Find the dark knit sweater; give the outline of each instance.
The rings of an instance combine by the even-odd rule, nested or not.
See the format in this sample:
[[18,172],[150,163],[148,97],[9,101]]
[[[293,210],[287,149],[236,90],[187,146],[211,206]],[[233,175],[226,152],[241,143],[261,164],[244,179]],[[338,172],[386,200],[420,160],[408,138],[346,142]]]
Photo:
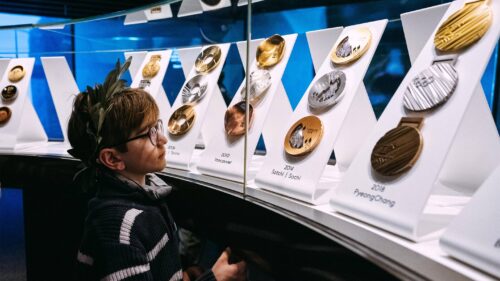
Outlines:
[[[99,177],[96,197],[89,202],[89,209],[85,224],[84,234],[77,256],[78,280],[110,280],[114,281],[123,280],[153,280],[164,281],[182,280],[183,276],[179,254],[179,240],[176,226],[163,199],[172,189],[160,179],[153,175],[148,175],[146,187],[140,187],[136,183],[116,174],[104,173]],[[215,280],[213,272],[209,271],[197,280]]]

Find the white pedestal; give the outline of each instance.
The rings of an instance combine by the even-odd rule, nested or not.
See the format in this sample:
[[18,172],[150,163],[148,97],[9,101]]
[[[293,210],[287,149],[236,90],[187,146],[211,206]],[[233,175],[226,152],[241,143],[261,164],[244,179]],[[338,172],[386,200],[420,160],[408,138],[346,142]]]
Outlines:
[[[323,61],[313,81],[306,91],[290,119],[282,126],[276,127],[280,134],[279,145],[275,146],[273,150],[268,152],[269,156],[255,178],[255,184],[260,188],[265,189],[312,204],[321,204],[327,202],[332,189],[338,185],[355,154],[374,126],[376,119],[362,80],[367,70],[388,20],[382,20],[344,28],[342,34],[346,34],[349,30],[362,26],[368,27],[373,35],[370,48],[359,60],[350,65],[341,68],[333,65],[323,49],[320,53]],[[316,149],[306,156],[298,157],[289,157],[284,150],[284,137],[291,125],[301,118],[308,115],[315,115],[320,118],[323,124],[323,137]],[[340,102],[322,113],[312,112],[308,105],[308,94],[315,81],[327,73],[340,68],[346,75],[345,95]],[[324,37],[333,45],[329,46],[330,53],[334,48],[331,37],[339,34],[339,28],[328,30],[332,35]],[[336,166],[327,165],[332,150],[336,151]],[[311,43],[320,45],[326,43],[319,40],[315,40]],[[340,34],[339,38],[345,36]],[[310,37],[315,37],[313,33]],[[312,50],[317,50],[316,46]]]
[[[217,83],[227,56],[229,49],[230,43],[217,45],[221,50],[221,56],[219,65],[207,75],[208,85],[205,96],[194,107],[196,114],[196,119],[191,129],[183,135],[178,136],[168,135],[169,141],[167,145],[168,156],[167,157],[167,167],[186,170],[192,169],[193,159],[193,154],[196,144],[202,140],[205,145],[218,132],[215,125],[218,121],[223,119],[226,108],[220,89]],[[195,60],[199,52],[194,57],[194,48],[190,48],[185,51],[179,50],[181,62],[187,59],[193,63],[183,63],[183,70],[191,64],[191,70],[186,76],[186,80],[183,86],[193,77],[198,74],[193,66]],[[182,94],[179,93],[172,107],[173,112],[182,105]],[[206,46],[204,49],[211,46]]]
[[[5,124],[0,127],[0,150],[9,151],[14,151],[29,148],[27,147],[36,146],[47,142],[47,137],[29,96],[30,92],[30,84],[35,58],[19,58],[10,60],[1,78],[0,82],[1,88],[11,84],[17,87],[18,95],[14,101],[8,102],[0,100],[0,107],[6,106],[9,107],[12,113],[10,120]],[[15,65],[22,65],[25,71],[25,75],[22,80],[15,82],[8,81],[8,73]],[[5,68],[5,61],[0,66]]]
[[[425,45],[380,118],[374,131],[357,155],[339,188],[333,196],[330,202],[333,208],[341,212],[412,240],[417,241],[436,236],[454,215],[435,207],[435,201],[441,202],[440,206],[463,204],[465,197],[474,191],[500,160],[500,145],[498,133],[480,85],[480,79],[500,34],[499,1],[495,1],[490,5],[494,13],[491,27],[481,40],[461,53],[455,66],[459,75],[458,85],[453,95],[444,105],[432,112],[415,113],[405,111],[403,105],[403,97],[406,87],[417,74],[431,65],[436,53],[433,43],[433,32],[418,31],[414,34],[431,34]],[[375,144],[386,132],[395,127],[403,116],[419,116],[425,118],[421,131],[424,144],[419,158],[411,170],[391,181],[382,181],[375,176],[370,164],[370,155]],[[421,22],[435,22],[439,14],[431,9],[424,11],[415,11],[417,19],[412,20],[418,25],[405,30],[418,30]],[[463,6],[464,1],[454,1],[439,22],[443,22],[447,17]],[[409,12],[401,19],[405,20],[412,16]],[[439,200],[443,196],[451,196],[444,200]],[[406,34],[407,38],[412,34]]]
[[499,165],[481,186],[470,202],[454,220],[450,224],[440,240],[440,244],[443,249],[452,256],[483,270],[500,278],[500,219],[500,207],[495,199],[499,197],[500,169]]
[[[297,35],[293,34],[282,36],[285,40],[285,52],[281,61],[276,65],[268,69],[271,76],[271,86],[267,90],[263,98],[254,108],[254,119],[251,127],[248,132],[247,141],[247,167],[253,166],[252,158],[260,136],[262,133],[268,150],[272,148],[276,142],[276,128],[285,121],[292,111],[289,101],[284,88],[282,84],[281,79],[293,48]],[[237,182],[243,183],[245,145],[243,136],[232,138],[227,137],[224,127],[224,119],[214,120],[217,126],[215,130],[217,133],[207,146],[197,167],[198,171],[206,175],[227,179]],[[241,92],[246,83],[245,79],[241,84],[232,101],[229,108],[242,100]],[[245,42],[238,42],[241,60],[246,62]],[[255,58],[250,66],[250,73],[254,70],[258,69]],[[252,40],[252,49],[256,48],[258,44],[263,40]]]
[[162,84],[168,65],[170,61],[172,50],[165,50],[161,51],[156,51],[148,52],[145,56],[141,53],[125,53],[125,56],[132,55],[133,59],[132,60],[140,61],[140,58],[144,56],[144,58],[139,68],[138,69],[135,61],[133,67],[129,69],[134,78],[131,84],[131,88],[137,88],[141,83],[144,79],[142,75],[142,70],[145,66],[150,60],[153,55],[161,55],[160,65],[160,69],[156,75],[156,76],[150,79],[150,85],[143,90],[147,91],[154,98],[159,108],[160,112],[160,117],[165,123],[168,119],[171,113],[171,107],[163,87]]

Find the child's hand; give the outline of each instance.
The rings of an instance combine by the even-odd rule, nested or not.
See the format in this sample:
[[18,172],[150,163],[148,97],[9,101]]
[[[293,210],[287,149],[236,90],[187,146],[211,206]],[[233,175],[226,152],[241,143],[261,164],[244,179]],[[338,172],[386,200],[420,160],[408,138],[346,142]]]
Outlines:
[[231,254],[231,250],[228,248],[226,248],[216,262],[212,268],[212,271],[217,280],[218,281],[242,281],[246,280],[246,262],[242,261],[235,263],[229,264],[229,258]]

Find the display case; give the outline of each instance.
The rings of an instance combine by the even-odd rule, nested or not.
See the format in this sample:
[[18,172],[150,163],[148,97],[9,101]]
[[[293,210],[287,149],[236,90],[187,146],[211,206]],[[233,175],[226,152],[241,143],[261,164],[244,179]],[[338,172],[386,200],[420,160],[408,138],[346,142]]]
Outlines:
[[[184,0],[163,2],[98,17],[1,27],[0,36],[12,39],[0,44],[0,86],[3,90],[0,113],[0,154],[11,162],[36,156],[70,159],[66,130],[74,96],[87,86],[102,82],[116,62],[132,57],[131,67],[123,77],[131,87],[143,88],[153,96],[160,109],[160,117],[167,126],[167,168],[160,174],[180,186],[189,185],[181,200],[209,191],[226,199],[216,202],[248,206],[258,214],[262,208],[285,218],[286,224],[301,224],[350,252],[398,278],[448,280],[500,278],[496,273],[473,262],[464,249],[455,249],[462,239],[448,230],[443,249],[438,242],[453,219],[462,220],[460,213],[483,183],[500,163],[498,61],[498,43],[500,32],[500,1],[313,1],[229,1]],[[499,263],[500,255],[492,249],[487,261]],[[219,212],[214,220],[227,220]]]

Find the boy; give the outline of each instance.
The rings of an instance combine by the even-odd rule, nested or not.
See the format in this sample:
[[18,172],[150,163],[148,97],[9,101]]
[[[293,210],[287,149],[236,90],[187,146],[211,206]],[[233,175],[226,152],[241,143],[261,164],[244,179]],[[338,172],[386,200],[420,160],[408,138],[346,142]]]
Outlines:
[[[86,168],[76,176],[85,179],[85,187],[96,190],[96,196],[90,201],[82,242],[77,255],[78,265],[78,280],[162,280],[189,280],[188,276],[182,272],[179,255],[177,228],[163,199],[169,194],[172,188],[152,173],[162,171],[166,164],[165,156],[167,139],[164,134],[162,121],[158,119],[159,110],[155,102],[149,94],[143,90],[126,88],[120,77],[131,63],[129,58],[123,66],[117,63],[116,68],[108,74],[104,85],[98,85],[94,88],[87,87],[87,91],[76,96],[68,127],[68,137],[72,148],[68,152],[76,158],[82,160]],[[196,280],[244,280],[245,266],[243,262],[235,264],[228,264],[228,253],[225,251],[212,268]]]

